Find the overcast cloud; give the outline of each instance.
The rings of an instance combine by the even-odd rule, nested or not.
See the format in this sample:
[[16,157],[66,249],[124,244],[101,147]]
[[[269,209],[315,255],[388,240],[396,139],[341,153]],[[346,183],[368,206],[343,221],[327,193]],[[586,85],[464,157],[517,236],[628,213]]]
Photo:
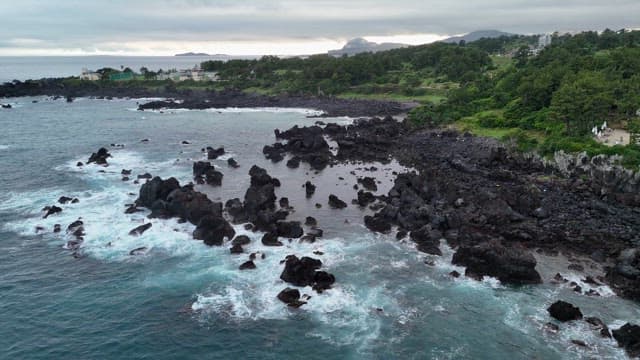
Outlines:
[[30,0],[4,1],[0,2],[0,55],[83,53],[163,54],[194,50],[221,53],[248,54],[272,53],[281,54],[320,52],[338,46],[348,38],[367,37],[392,40],[404,35],[401,39],[414,43],[435,40],[443,36],[459,34],[481,29],[495,29],[518,33],[536,33],[593,29],[640,28],[640,0],[634,0],[473,0],[450,0],[446,1],[418,0],[371,1],[359,0],[340,1],[334,0],[259,0],[245,1],[235,0]]

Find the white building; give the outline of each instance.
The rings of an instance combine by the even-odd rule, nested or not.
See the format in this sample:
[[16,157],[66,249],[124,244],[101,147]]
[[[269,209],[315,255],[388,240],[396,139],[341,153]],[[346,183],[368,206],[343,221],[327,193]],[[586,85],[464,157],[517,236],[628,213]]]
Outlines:
[[206,72],[202,70],[197,66],[192,69],[184,69],[182,70],[159,73],[156,77],[157,80],[188,81],[186,80],[201,81],[218,81],[219,79],[217,72]]
[[540,36],[538,40],[538,48],[541,49],[547,46],[551,45],[552,41],[552,35],[550,34],[544,34]]
[[101,78],[101,74],[96,72],[89,71],[88,69],[84,68],[83,67],[80,77],[81,80],[96,81],[100,80]]

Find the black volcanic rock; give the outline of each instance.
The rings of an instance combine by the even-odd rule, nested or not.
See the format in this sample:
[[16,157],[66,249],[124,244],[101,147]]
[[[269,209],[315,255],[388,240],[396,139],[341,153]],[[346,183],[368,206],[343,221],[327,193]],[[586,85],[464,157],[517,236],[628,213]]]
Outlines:
[[210,160],[216,159],[221,156],[225,154],[225,149],[222,147],[215,149],[211,147],[207,147],[206,150],[207,154],[207,158]]
[[331,208],[336,209],[342,209],[347,207],[347,204],[336,196],[332,194],[328,196],[330,197],[329,198],[328,203]]
[[251,260],[249,260],[240,265],[239,268],[241,270],[247,270],[256,269],[256,267],[255,263]]
[[568,322],[566,321],[577,320],[582,319],[583,316],[579,308],[572,305],[572,304],[562,301],[557,301],[547,308],[550,315],[554,318],[562,322]]
[[302,305],[306,304],[306,302],[300,301],[300,294],[299,290],[287,287],[278,294],[277,298],[284,303],[292,307],[299,307]]
[[537,284],[542,282],[540,275],[535,269],[536,261],[532,254],[523,248],[513,247],[506,247],[496,241],[491,241],[472,246],[461,246],[454,255],[452,261],[453,264],[466,267],[465,275],[474,278],[479,279],[485,276],[495,277],[505,284],[521,285],[526,284]]
[[377,185],[375,179],[371,177],[364,177],[358,179],[358,183],[362,184],[362,185],[366,190],[373,191],[377,191]]
[[261,241],[263,245],[268,246],[283,246],[283,245],[278,239],[278,234],[275,232],[271,232],[264,234]]
[[295,221],[279,221],[276,223],[277,229],[277,233],[279,237],[290,238],[300,238],[304,233],[302,228],[299,222]]
[[112,156],[108,153],[108,152],[106,148],[100,148],[96,153],[92,153],[87,162],[87,164],[92,163],[97,163],[95,164],[100,165],[107,166],[108,164],[107,159]]
[[322,266],[322,261],[308,257],[303,257],[299,259],[294,255],[288,255],[285,261],[285,267],[280,277],[284,281],[292,284],[296,286],[306,286],[314,284],[316,270]]
[[221,245],[225,238],[231,240],[235,235],[234,229],[223,217],[222,203],[210,201],[205,194],[196,191],[189,185],[181,187],[175,177],[166,180],[156,177],[141,186],[139,195],[135,205],[149,208],[152,212],[148,217],[167,218],[177,217],[197,226],[192,235],[195,239],[202,240],[208,245]]
[[240,166],[234,158],[229,158],[227,161],[227,163],[230,167],[235,168],[241,167]]
[[129,235],[134,236],[139,236],[152,227],[152,223],[147,223],[142,225],[141,225],[133,229],[129,232]]
[[612,331],[613,336],[620,346],[624,348],[630,357],[636,358],[640,356],[640,326],[627,323],[619,329]]
[[214,166],[212,166],[210,162],[198,161],[193,164],[193,173],[195,181],[201,184],[206,182],[208,185],[217,186],[221,186],[223,177],[222,173],[216,170]]
[[224,238],[231,240],[235,235],[235,231],[233,228],[223,217],[211,214],[202,217],[193,233],[194,239],[203,240],[205,244],[211,246],[216,245],[218,246],[223,244]]
[[316,190],[316,186],[309,181],[307,181],[304,185],[306,196],[308,198],[312,197]]

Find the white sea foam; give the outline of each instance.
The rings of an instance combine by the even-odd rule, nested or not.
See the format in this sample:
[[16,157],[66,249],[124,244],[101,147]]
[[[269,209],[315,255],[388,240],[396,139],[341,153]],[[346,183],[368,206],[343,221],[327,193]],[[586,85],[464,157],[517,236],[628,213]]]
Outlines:
[[[195,111],[201,111],[211,113],[295,113],[302,114],[306,116],[320,116],[324,114],[324,111],[312,109],[300,108],[263,107],[242,108],[232,107],[227,108],[212,108],[202,109],[174,108],[145,109],[145,112],[160,113],[168,114],[175,113],[179,113]],[[138,111],[138,108],[130,108],[129,111]],[[344,120],[348,118],[340,118]]]
[[0,150],[6,150],[10,148],[12,146],[8,145],[2,145],[4,144],[0,145]]
[[213,108],[204,110],[207,112],[226,113],[250,113],[257,112],[280,113],[297,113],[302,114],[308,116],[319,116],[324,114],[324,111],[312,109],[302,108],[292,108],[270,107],[241,108],[231,107],[229,108],[223,108],[217,109]]

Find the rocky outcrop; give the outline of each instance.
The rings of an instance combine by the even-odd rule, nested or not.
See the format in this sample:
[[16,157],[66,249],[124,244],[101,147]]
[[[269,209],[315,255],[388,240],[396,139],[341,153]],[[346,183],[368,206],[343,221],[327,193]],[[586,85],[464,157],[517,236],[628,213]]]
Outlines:
[[306,197],[308,198],[312,197],[316,190],[316,186],[309,181],[307,181],[304,185]]
[[276,211],[276,202],[275,187],[280,184],[278,180],[269,176],[265,169],[259,167],[254,165],[249,172],[251,179],[251,184],[245,194],[243,206],[243,216],[250,222],[254,224],[256,230],[267,231],[274,231],[276,228],[276,222],[280,220],[284,220],[289,213],[285,210],[280,210]]
[[209,163],[211,162],[200,161],[193,163],[193,170],[194,180],[199,184],[206,184],[214,186],[221,186],[222,184],[223,174],[215,169],[216,168]]
[[196,228],[193,233],[194,239],[203,241],[206,245],[213,246],[219,246],[223,244],[226,237],[230,241],[235,235],[235,231],[233,228],[221,215],[222,210],[220,208],[220,214],[215,214],[213,213],[203,216],[198,223]]
[[145,232],[152,227],[152,223],[148,223],[139,226],[131,230],[129,233],[130,236],[139,236],[143,234]]
[[299,290],[287,287],[278,294],[277,297],[279,300],[291,307],[297,308],[307,303],[300,300],[300,294]]
[[300,259],[294,255],[288,255],[285,260],[285,267],[280,277],[284,281],[292,284],[296,286],[312,286],[313,289],[320,292],[330,288],[335,281],[335,277],[332,275],[323,271],[317,271],[322,267],[322,261],[308,257],[303,257]]
[[441,232],[433,228],[428,224],[417,230],[411,232],[410,237],[413,242],[415,242],[419,251],[429,254],[441,256],[442,253],[439,247],[440,243],[440,239],[443,237]]
[[290,238],[300,238],[304,233],[304,232],[299,222],[295,221],[278,221],[276,224],[277,230],[277,234],[279,237]]
[[615,261],[615,265],[607,270],[606,279],[614,291],[619,295],[636,301],[640,301],[640,249],[636,248],[631,248],[622,251]]
[[202,240],[208,245],[222,245],[224,238],[231,240],[235,234],[234,228],[223,218],[222,203],[215,203],[208,199],[205,194],[195,191],[192,186],[181,186],[175,178],[164,180],[158,177],[154,178],[142,186],[136,205],[149,208],[152,212],[148,217],[169,218],[176,217],[196,225],[193,235],[195,239]]
[[240,166],[234,158],[229,158],[227,161],[228,166],[234,168],[239,168]]
[[332,194],[330,195],[329,196],[328,203],[331,208],[336,209],[342,209],[347,207],[347,204],[336,196]]
[[572,304],[562,301],[557,301],[548,307],[548,311],[551,317],[563,322],[582,319],[583,315],[579,308],[572,305]]
[[111,155],[106,148],[100,148],[96,153],[92,153],[87,162],[87,164],[91,163],[95,163],[95,164],[104,166],[108,166],[108,164],[107,159],[112,156]]
[[373,191],[373,192],[377,191],[377,185],[375,179],[372,177],[364,177],[362,178],[358,178],[358,183],[362,185],[366,190]]
[[225,154],[225,149],[222,147],[215,149],[212,147],[207,147],[206,149],[207,157],[209,160],[213,160]]
[[44,212],[45,210],[45,215],[42,217],[45,218],[45,219],[52,215],[60,213],[64,210],[63,209],[55,205],[51,206],[48,206],[43,209]]
[[460,247],[453,256],[452,263],[458,265],[466,267],[465,275],[473,278],[480,279],[484,276],[489,276],[494,277],[506,284],[520,285],[527,284],[535,284],[543,282],[540,276],[535,269],[536,261],[532,254],[523,248],[517,247],[506,247],[496,241],[489,241],[473,246],[469,246],[465,245]]
[[634,171],[625,168],[621,165],[622,157],[617,155],[613,156],[599,155],[590,157],[584,152],[573,154],[569,154],[562,151],[557,151],[552,159],[541,158],[534,155],[528,155],[532,161],[539,161],[543,166],[560,173],[565,177],[577,180],[587,177],[589,181],[583,185],[587,186],[596,194],[627,205],[636,206],[640,206],[640,171]]
[[612,331],[613,336],[618,343],[620,347],[623,347],[629,356],[635,358],[640,357],[640,326],[627,323],[619,329]]
[[295,155],[286,165],[293,168],[297,168],[300,161],[308,163],[312,169],[321,170],[325,168],[330,162],[332,155],[329,149],[329,145],[324,138],[322,128],[318,126],[305,127],[301,128],[295,126],[287,131],[281,132],[276,128],[275,133],[276,139],[288,140],[285,144],[276,143],[272,146],[266,146],[263,152],[269,157],[273,157],[276,153],[280,154],[289,153]]

